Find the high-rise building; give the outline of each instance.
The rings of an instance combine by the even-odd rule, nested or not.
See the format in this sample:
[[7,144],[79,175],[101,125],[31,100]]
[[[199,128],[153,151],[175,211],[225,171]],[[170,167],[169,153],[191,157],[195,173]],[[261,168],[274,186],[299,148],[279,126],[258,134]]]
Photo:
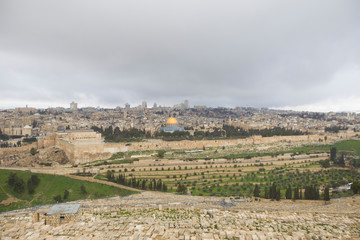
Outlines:
[[78,110],[78,104],[74,102],[71,102],[70,105],[70,110],[74,111]]
[[147,102],[145,101],[142,102],[142,107],[143,109],[147,108]]
[[184,108],[189,108],[189,102],[190,101],[186,100],[184,102]]
[[130,108],[130,104],[129,103],[125,103],[125,108],[129,109]]

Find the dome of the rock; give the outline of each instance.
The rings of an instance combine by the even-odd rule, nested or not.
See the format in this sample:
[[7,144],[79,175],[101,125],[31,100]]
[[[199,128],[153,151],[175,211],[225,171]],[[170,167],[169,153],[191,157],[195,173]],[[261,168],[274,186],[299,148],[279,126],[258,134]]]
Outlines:
[[160,130],[166,132],[168,132],[172,133],[178,131],[184,131],[184,128],[178,126],[178,122],[174,117],[170,117],[166,122],[166,126],[165,127],[161,127]]
[[171,117],[167,120],[166,124],[178,124],[177,120],[173,117]]

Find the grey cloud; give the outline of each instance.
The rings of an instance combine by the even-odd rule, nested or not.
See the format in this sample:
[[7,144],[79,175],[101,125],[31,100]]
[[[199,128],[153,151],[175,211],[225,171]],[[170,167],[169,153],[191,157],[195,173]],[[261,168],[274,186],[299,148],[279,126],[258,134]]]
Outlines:
[[[0,5],[0,107],[8,107],[19,100],[36,104],[42,100],[48,104],[58,104],[67,105],[71,100],[84,101],[81,105],[95,104],[107,106],[122,105],[126,102],[137,103],[146,100],[169,105],[188,99],[193,104],[204,104],[212,106],[241,106],[271,107],[294,106],[314,103],[333,97],[341,97],[343,93],[339,93],[340,81],[333,81],[337,74],[352,65],[358,66],[360,58],[359,1],[349,1],[210,1],[83,1],[18,1],[4,0]],[[351,96],[360,96],[354,89],[360,88],[360,83],[344,78],[343,83],[356,85],[344,90]]]

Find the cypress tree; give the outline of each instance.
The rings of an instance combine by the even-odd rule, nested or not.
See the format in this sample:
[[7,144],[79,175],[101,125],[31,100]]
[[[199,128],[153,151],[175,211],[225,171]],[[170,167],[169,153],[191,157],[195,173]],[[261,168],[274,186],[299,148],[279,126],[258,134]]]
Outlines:
[[286,191],[286,197],[285,195],[286,199],[292,199],[292,191],[291,186],[288,186],[287,190]]
[[324,200],[326,201],[330,201],[329,187],[327,185],[324,190]]
[[319,188],[315,187],[314,186],[315,190],[315,200],[319,200],[320,198]]
[[281,188],[277,189],[276,194],[276,200],[279,201],[280,201],[281,197],[281,194],[280,189]]
[[345,153],[342,153],[338,161],[338,163],[339,165],[344,167],[345,165]]
[[28,192],[29,194],[33,194],[34,192],[34,188],[35,188],[33,183],[31,179],[32,178],[30,178],[27,183]]
[[14,186],[16,181],[18,180],[18,177],[16,173],[11,172],[8,178],[8,182],[7,180],[9,186],[13,187]]
[[276,199],[276,192],[277,194],[276,189],[276,185],[274,182],[270,189],[270,197],[272,200]]
[[267,187],[265,187],[264,194],[265,199],[269,199],[269,191]]
[[336,155],[337,149],[334,147],[333,146],[330,150],[330,160],[334,163],[336,163]]
[[294,197],[295,201],[297,199],[299,199],[299,189],[297,188],[295,188],[294,193]]
[[304,196],[307,201],[309,198],[309,194],[310,196],[309,192],[309,188],[307,185],[305,188]]
[[152,190],[156,191],[156,181],[157,180],[153,179],[153,189]]
[[142,185],[141,189],[145,190],[146,188],[146,181],[144,180],[142,180]]
[[165,192],[167,192],[167,187],[165,183],[163,183],[162,187],[162,191]]
[[260,190],[258,184],[256,184],[254,190],[254,194],[253,192],[254,196],[255,197],[259,197],[260,195]]

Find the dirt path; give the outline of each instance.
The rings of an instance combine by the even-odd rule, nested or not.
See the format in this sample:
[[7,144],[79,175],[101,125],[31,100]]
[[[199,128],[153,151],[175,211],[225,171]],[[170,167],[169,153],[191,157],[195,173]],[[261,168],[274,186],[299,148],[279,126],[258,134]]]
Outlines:
[[83,180],[86,181],[99,183],[112,186],[129,190],[133,191],[142,192],[142,190],[137,189],[129,187],[115,183],[102,180],[91,178],[93,177],[85,177],[73,175],[64,175],[64,176],[79,180]]
[[15,198],[9,194],[4,190],[2,186],[0,186],[0,187],[4,193],[8,196],[8,198],[0,202],[0,204],[7,206],[8,205],[12,204],[12,203],[20,201],[19,199]]
[[8,194],[7,193],[8,197],[8,198],[0,202],[1,205],[7,206],[13,203],[21,201],[22,200],[20,200],[16,198],[14,198]]

